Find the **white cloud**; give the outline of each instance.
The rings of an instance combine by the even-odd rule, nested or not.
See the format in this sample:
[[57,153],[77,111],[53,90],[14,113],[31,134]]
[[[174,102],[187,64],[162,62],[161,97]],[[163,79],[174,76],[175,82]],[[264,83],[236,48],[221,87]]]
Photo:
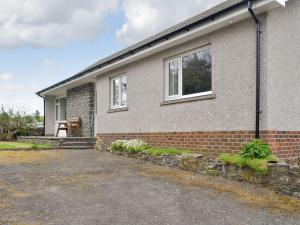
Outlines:
[[5,81],[12,80],[13,79],[13,75],[12,75],[8,73],[2,73],[4,74],[0,74],[0,81]]
[[48,47],[60,45],[68,41],[85,39],[95,37],[101,30],[103,26],[103,19],[107,14],[116,10],[118,6],[118,0],[55,0],[0,0],[0,48],[13,48],[25,45]]
[[117,30],[116,35],[118,39],[122,42],[127,44],[131,44],[140,40],[146,37],[162,30],[177,23],[182,21],[207,9],[218,3],[225,1],[223,0],[184,0],[184,2],[181,0],[163,0],[165,1],[157,0],[123,0],[123,8],[126,18],[126,22]]
[[29,113],[34,112],[37,108],[39,111],[43,111],[43,107],[42,100],[34,94],[37,90],[41,89],[36,84],[27,81],[25,77],[12,75],[11,73],[4,73],[0,75],[0,108],[2,105],[9,108],[13,108],[19,110],[25,111]]
[[0,83],[0,106],[2,105],[8,108],[13,108],[19,110],[25,111],[29,113],[35,112],[36,108],[37,109],[42,112],[43,110],[43,106],[42,99],[38,97],[34,94],[36,90],[40,89],[40,88],[33,84],[32,85],[28,85],[24,84],[25,83],[20,80],[12,82]]
[[44,65],[47,66],[51,66],[56,65],[56,62],[54,60],[50,59],[44,59],[43,62]]

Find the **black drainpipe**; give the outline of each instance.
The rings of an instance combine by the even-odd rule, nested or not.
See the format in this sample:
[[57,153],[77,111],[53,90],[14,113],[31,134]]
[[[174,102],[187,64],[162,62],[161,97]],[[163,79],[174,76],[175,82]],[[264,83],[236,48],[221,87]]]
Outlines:
[[46,136],[45,130],[46,126],[45,128],[46,123],[45,125],[46,112],[44,111],[46,111],[45,102],[45,97],[43,97],[44,113],[43,122],[44,132],[44,136]]
[[260,138],[260,89],[261,65],[261,32],[262,34],[261,27],[261,23],[260,21],[255,14],[252,8],[253,2],[253,0],[248,0],[248,10],[251,15],[253,19],[256,24],[256,119],[255,134],[255,138],[258,139]]

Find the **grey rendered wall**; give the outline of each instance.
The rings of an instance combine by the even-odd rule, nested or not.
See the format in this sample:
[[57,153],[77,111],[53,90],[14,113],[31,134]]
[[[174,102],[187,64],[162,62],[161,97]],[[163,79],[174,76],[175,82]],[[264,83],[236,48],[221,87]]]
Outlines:
[[[229,27],[221,30],[152,56],[145,59],[109,73],[104,76],[98,77],[97,81],[98,103],[97,126],[97,133],[126,132],[148,132],[183,131],[254,130],[255,126],[255,26],[250,19],[241,23],[232,25]],[[198,101],[164,106],[159,106],[164,98],[164,60],[167,58],[211,43],[212,52],[213,72],[213,92],[216,96],[216,99]],[[107,112],[109,108],[109,77],[125,72],[127,74],[128,96],[128,111],[111,113]],[[266,101],[265,96],[263,96],[263,105]],[[266,117],[265,110],[262,116]],[[262,85],[266,85],[264,81]]]
[[268,56],[268,62],[267,66],[268,76],[268,129],[281,130],[300,131],[300,0],[289,0],[286,8],[271,12],[268,16],[268,44],[267,48]]
[[93,135],[93,131],[92,126],[94,119],[94,94],[95,90],[94,85],[93,83],[89,83],[82,85],[69,90],[67,90],[67,119],[74,117],[80,117],[82,121],[82,136],[89,137]]
[[55,131],[55,96],[46,96],[45,99],[45,135],[48,136],[53,136]]

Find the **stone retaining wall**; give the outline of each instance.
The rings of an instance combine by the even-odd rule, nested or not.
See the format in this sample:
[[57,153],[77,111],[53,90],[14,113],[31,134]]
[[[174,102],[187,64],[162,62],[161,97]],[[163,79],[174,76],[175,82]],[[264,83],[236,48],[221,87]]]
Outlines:
[[242,168],[232,165],[226,165],[219,161],[209,159],[200,154],[191,154],[179,156],[154,156],[143,153],[131,154],[124,152],[112,152],[115,154],[122,155],[128,157],[142,160],[152,162],[153,164],[175,168],[197,173],[218,176],[222,176],[228,179],[233,180],[257,184],[270,188],[280,193],[300,198],[300,168],[298,167],[283,163],[272,163],[268,164],[268,173],[265,175],[257,175],[255,172],[248,168]]
[[25,142],[37,144],[48,144],[50,148],[56,148],[60,146],[62,141],[62,138],[52,137],[27,137],[19,136],[18,138],[17,136],[17,141],[20,142]]

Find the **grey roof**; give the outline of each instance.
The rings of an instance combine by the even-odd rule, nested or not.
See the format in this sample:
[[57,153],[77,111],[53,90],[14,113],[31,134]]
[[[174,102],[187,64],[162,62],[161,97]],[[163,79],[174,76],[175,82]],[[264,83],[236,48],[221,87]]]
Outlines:
[[44,89],[35,94],[40,95],[45,92],[59,86],[85,75],[98,69],[109,65],[112,63],[125,58],[150,47],[168,40],[175,36],[184,32],[188,32],[189,30],[199,26],[203,23],[213,20],[215,18],[233,10],[247,3],[248,0],[228,0],[190,18],[163,31],[156,34],[137,43],[130,46],[107,57],[100,60],[94,64],[88,67],[79,73],[62,81]]

